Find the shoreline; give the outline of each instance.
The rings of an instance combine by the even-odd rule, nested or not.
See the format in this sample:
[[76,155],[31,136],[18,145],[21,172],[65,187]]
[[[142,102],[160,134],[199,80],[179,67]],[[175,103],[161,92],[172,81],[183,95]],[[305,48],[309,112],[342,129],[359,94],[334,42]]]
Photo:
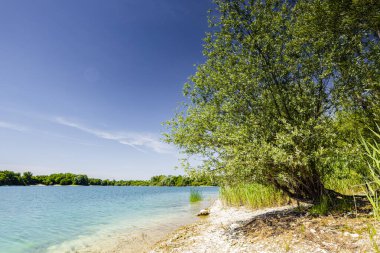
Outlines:
[[207,200],[197,203],[192,206],[193,211],[187,214],[179,215],[177,213],[171,214],[161,214],[154,218],[142,219],[131,226],[128,220],[119,222],[118,227],[108,226],[103,227],[94,233],[80,235],[71,239],[48,247],[46,252],[53,253],[67,252],[88,253],[120,253],[118,252],[128,253],[149,252],[152,247],[158,242],[165,239],[167,235],[181,227],[190,225],[196,223],[200,219],[195,215],[197,210],[205,208],[211,205],[215,200]]
[[156,243],[148,252],[152,253],[181,252],[193,253],[204,252],[209,253],[216,252],[220,253],[241,252],[366,252],[376,252],[376,245],[380,245],[380,235],[370,234],[371,228],[380,231],[380,223],[375,221],[367,214],[362,214],[355,218],[351,212],[341,215],[331,215],[319,217],[313,217],[305,211],[297,211],[295,206],[284,206],[252,210],[241,207],[226,207],[218,199],[210,208],[210,215],[192,224],[184,226],[171,233],[164,239]]
[[275,211],[282,211],[294,208],[294,206],[285,206],[265,208],[256,210],[252,210],[242,207],[227,207],[223,205],[220,199],[218,199],[209,207],[210,213],[208,216],[202,217],[196,222],[189,225],[183,226],[170,234],[163,240],[156,243],[149,252],[152,253],[177,252],[247,252],[244,245],[238,246],[231,241],[236,235],[235,231],[249,223],[256,216]]
[[121,252],[125,253],[148,252],[153,245],[158,241],[165,239],[167,234],[173,232],[181,226],[185,226],[197,221],[196,219],[192,219],[187,216],[185,221],[176,217],[167,217],[164,219],[159,219],[148,222],[141,222],[139,226],[135,226],[131,227],[132,230],[117,228],[119,229],[101,228],[95,233],[84,235],[80,235],[77,237],[46,248],[46,252],[53,253],[67,252],[78,253],[117,253]]

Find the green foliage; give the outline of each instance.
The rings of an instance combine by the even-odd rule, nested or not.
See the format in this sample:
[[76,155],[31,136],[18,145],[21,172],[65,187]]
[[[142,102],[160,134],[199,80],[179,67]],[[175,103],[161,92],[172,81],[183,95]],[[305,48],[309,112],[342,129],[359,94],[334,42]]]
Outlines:
[[65,178],[67,177],[63,178],[59,181],[59,185],[72,185],[72,183],[71,178]]
[[202,175],[198,173],[197,174],[186,176],[178,175],[180,176],[171,176],[161,175],[155,176],[150,179],[150,185],[159,186],[216,186],[217,184],[214,180],[206,175]]
[[340,213],[350,212],[354,210],[354,205],[353,200],[349,199],[333,199],[328,196],[329,195],[324,195],[321,199],[319,203],[317,203],[310,208],[309,210],[310,214],[318,216],[322,215],[326,215],[330,213],[337,213],[342,214]]
[[278,206],[283,205],[289,202],[289,198],[285,194],[271,186],[265,186],[260,184],[254,183],[248,184],[241,184],[230,186],[222,186],[220,190],[220,196],[222,201],[226,204],[234,206],[239,206],[243,205],[252,208],[258,208]]
[[373,208],[373,212],[376,219],[380,220],[380,198],[379,194],[380,190],[380,127],[377,127],[377,132],[372,131],[373,135],[372,141],[367,141],[363,139],[362,143],[366,151],[367,165],[368,165],[369,175],[368,181],[366,183],[367,197],[371,204]]
[[352,170],[342,173],[338,174],[334,174],[330,176],[324,180],[324,184],[326,188],[333,190],[342,194],[347,195],[361,194],[363,193],[362,188],[358,185],[361,185],[364,181],[363,177],[359,174]]
[[216,13],[209,19],[214,30],[205,37],[204,54],[207,62],[199,66],[184,88],[184,94],[190,100],[168,125],[169,132],[166,136],[167,141],[176,144],[187,154],[205,157],[203,168],[223,178],[225,182],[256,182],[273,186],[296,199],[317,203],[328,193],[324,184],[327,179],[344,173],[350,168],[363,174],[359,153],[360,147],[354,136],[358,132],[366,134],[365,127],[379,120],[380,52],[378,28],[372,21],[378,22],[380,1],[332,1],[314,0],[284,1],[280,0],[258,1],[237,0],[233,1],[216,0]]
[[73,182],[74,185],[89,185],[89,181],[87,176],[85,175],[78,175],[74,177]]
[[34,185],[38,184],[49,185],[81,185],[85,186],[89,185],[104,186],[217,186],[216,182],[209,177],[202,174],[197,173],[191,176],[183,176],[161,175],[152,177],[150,180],[110,180],[106,179],[104,180],[93,178],[88,178],[87,175],[78,175],[70,173],[60,173],[48,175],[39,175],[35,176],[30,172],[25,172],[21,177],[21,174],[10,171],[0,171],[0,185]]
[[20,174],[21,173],[17,173],[10,171],[0,171],[0,185],[24,185],[24,183]]
[[316,204],[311,208],[309,212],[314,215],[327,215],[331,208],[331,199],[327,196],[323,196],[318,204]]
[[193,203],[201,201],[203,198],[201,192],[199,190],[192,188],[190,190],[190,195],[189,199],[191,203]]
[[51,185],[70,185],[74,184],[74,180],[76,176],[75,174],[69,173],[57,173],[47,176],[41,176],[41,178],[37,177],[36,176],[36,181],[40,181],[38,183],[42,184]]
[[376,229],[372,224],[368,224],[368,231],[371,243],[373,246],[374,252],[378,253],[380,252],[380,248],[378,244],[378,242],[377,242],[375,237],[377,233]]
[[25,185],[29,185],[34,184],[33,174],[30,172],[24,172],[22,176],[22,181],[23,181]]
[[102,180],[100,179],[90,178],[89,180],[89,184],[92,185],[98,185],[98,186],[102,184]]

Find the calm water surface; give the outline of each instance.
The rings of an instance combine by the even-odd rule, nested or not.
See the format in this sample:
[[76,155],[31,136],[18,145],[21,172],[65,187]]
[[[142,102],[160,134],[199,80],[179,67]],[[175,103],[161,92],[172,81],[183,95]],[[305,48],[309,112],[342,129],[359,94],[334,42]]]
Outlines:
[[[165,220],[185,221],[199,211],[200,204],[189,204],[190,187],[98,187],[94,186],[88,187],[34,187],[0,187],[0,252],[14,253],[23,252],[45,252],[57,249],[57,251],[66,250],[65,245],[75,251],[75,244],[66,242],[77,242],[84,238],[88,241],[95,234],[99,237],[99,231],[109,231],[103,235],[111,238],[115,233],[124,233],[142,229],[149,232],[150,227]],[[199,187],[205,200],[202,204],[208,204],[213,199],[217,198],[218,192],[218,187]]]

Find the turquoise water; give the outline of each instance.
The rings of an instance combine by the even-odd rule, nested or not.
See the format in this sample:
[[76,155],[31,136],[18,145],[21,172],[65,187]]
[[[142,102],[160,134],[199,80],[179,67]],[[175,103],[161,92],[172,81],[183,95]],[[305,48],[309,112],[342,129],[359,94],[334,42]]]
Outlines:
[[[0,187],[0,252],[14,253],[23,252],[35,252],[60,251],[74,251],[80,249],[76,244],[84,241],[88,244],[96,244],[97,240],[105,241],[103,237],[111,239],[117,235],[132,233],[139,230],[149,235],[149,231],[166,230],[164,224],[180,225],[187,222],[202,207],[198,204],[189,204],[190,187],[99,187],[93,186],[87,187]],[[218,187],[199,187],[206,202],[216,198],[218,193]],[[172,222],[161,222],[166,219]]]

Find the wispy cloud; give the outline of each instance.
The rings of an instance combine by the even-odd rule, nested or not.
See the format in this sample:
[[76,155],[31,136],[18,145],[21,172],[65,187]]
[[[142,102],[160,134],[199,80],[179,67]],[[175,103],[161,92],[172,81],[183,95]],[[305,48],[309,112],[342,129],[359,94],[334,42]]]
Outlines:
[[2,128],[18,131],[23,132],[27,130],[27,128],[22,126],[7,122],[0,121],[0,128]]
[[154,151],[158,153],[173,153],[173,148],[169,145],[160,141],[158,137],[152,134],[146,133],[124,132],[119,132],[107,131],[94,128],[83,125],[61,117],[57,117],[53,120],[59,124],[77,129],[103,139],[115,141],[121,144],[130,146],[137,150],[144,152],[146,148]]

